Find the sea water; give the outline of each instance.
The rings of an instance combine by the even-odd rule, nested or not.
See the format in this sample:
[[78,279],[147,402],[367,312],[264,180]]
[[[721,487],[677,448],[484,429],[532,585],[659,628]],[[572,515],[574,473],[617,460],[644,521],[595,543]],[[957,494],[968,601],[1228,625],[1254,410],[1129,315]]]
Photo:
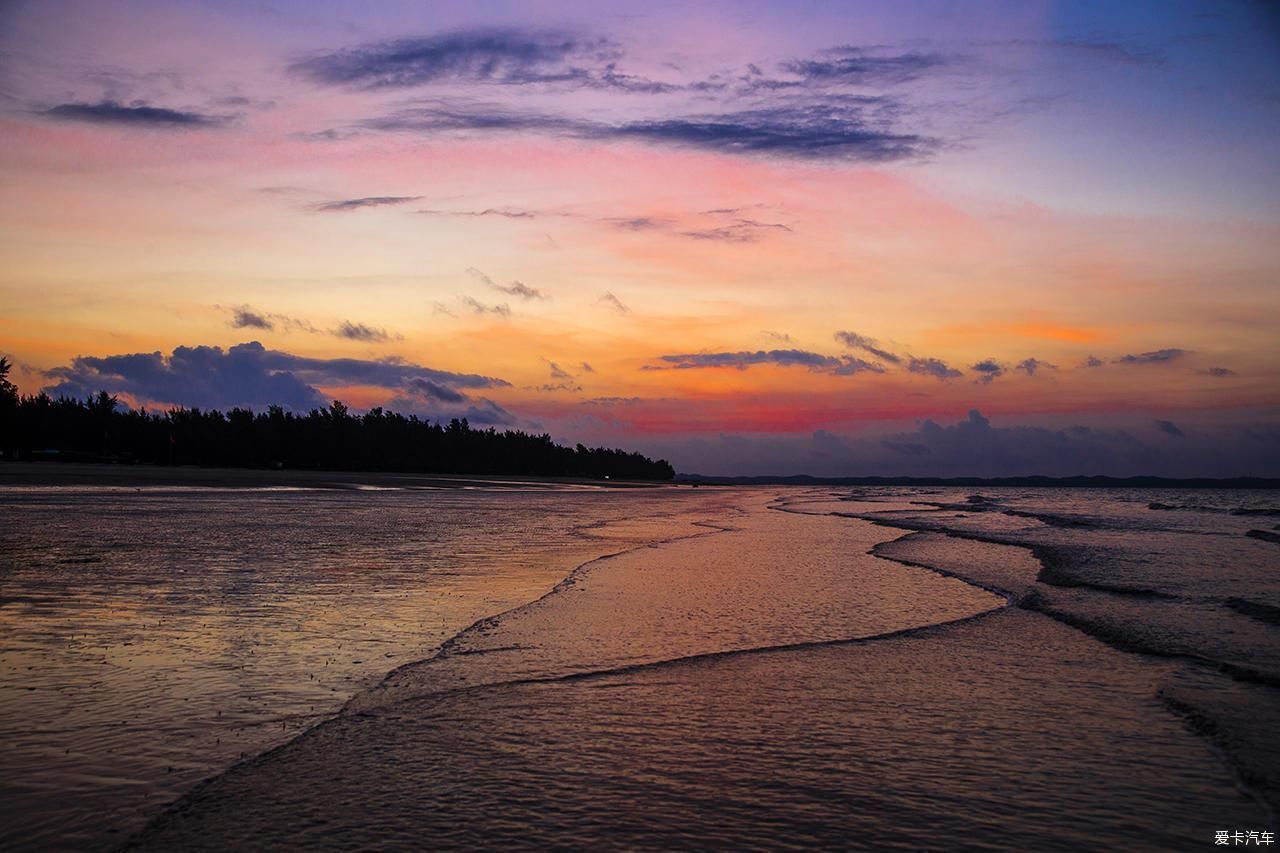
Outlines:
[[[281,845],[327,848],[453,846],[1008,848],[1209,845],[1218,831],[1275,831],[1280,547],[1273,538],[1280,498],[1269,492],[903,489],[674,490],[588,494],[388,493],[205,495],[201,511],[169,497],[59,495],[6,497],[46,521],[58,505],[68,521],[46,534],[4,532],[22,583],[5,588],[5,708],[6,742],[43,748],[25,768],[49,787],[10,788],[39,812],[86,766],[114,783],[108,761],[75,757],[41,772],[59,736],[103,737],[135,761],[154,750],[138,726],[109,729],[115,710],[155,704],[154,726],[205,733],[164,747],[199,770],[167,787],[152,761],[133,776],[152,792],[141,805],[116,796],[60,806],[64,825],[84,827],[107,816],[125,830],[153,821],[132,843],[157,849]],[[110,638],[122,613],[135,640],[201,651],[193,668],[155,651],[98,681],[96,701],[84,679],[101,646],[76,647],[72,624]],[[193,777],[223,770],[243,752],[211,754],[208,741],[237,684],[258,685],[238,747],[285,745],[241,762],[192,792]],[[63,701],[84,731],[52,727],[20,689],[58,678]],[[220,690],[148,691],[147,677],[199,684],[218,661],[231,673]],[[60,831],[44,822],[45,842],[102,842],[92,830]],[[85,544],[121,525],[132,533],[112,541],[127,560]],[[78,570],[98,585],[48,587],[47,579]],[[336,679],[314,689],[312,673],[338,664]],[[265,576],[238,586],[229,566]],[[48,673],[20,669],[42,654]]]

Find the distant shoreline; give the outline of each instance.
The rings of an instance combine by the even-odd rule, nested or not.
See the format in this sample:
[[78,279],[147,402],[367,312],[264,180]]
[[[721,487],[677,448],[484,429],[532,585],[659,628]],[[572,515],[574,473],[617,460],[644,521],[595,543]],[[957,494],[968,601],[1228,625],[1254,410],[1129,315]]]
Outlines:
[[978,477],[819,477],[807,475],[739,477],[723,477],[692,474],[677,474],[673,481],[678,484],[718,485],[871,486],[948,487],[1013,487],[1191,489],[1280,489],[1280,478],[1172,478],[1149,476],[1124,477],[1094,476],[1055,477],[1035,476],[988,478]]
[[0,461],[0,486],[105,486],[128,487],[158,486],[230,488],[278,487],[348,489],[361,485],[394,488],[547,488],[581,486],[614,489],[684,486],[781,486],[944,487],[989,488],[1006,487],[1192,489],[1280,489],[1280,478],[1169,478],[1145,476],[1122,478],[1101,476],[980,478],[882,477],[817,477],[809,475],[733,477],[678,474],[670,481],[621,480],[547,476],[422,474],[397,472],[296,469],[214,468],[179,466],[41,461]]
[[16,486],[101,486],[125,488],[151,487],[264,488],[354,489],[360,486],[414,489],[458,489],[472,487],[525,489],[588,486],[603,489],[653,488],[672,485],[671,481],[648,481],[513,475],[466,475],[298,469],[208,468],[203,467],[42,461],[32,462],[0,462],[0,489]]

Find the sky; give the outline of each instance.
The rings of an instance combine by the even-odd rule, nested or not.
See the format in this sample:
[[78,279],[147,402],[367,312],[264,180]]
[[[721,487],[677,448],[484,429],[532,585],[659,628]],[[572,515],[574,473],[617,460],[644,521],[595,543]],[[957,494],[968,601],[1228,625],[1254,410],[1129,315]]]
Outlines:
[[0,344],[22,393],[80,396],[105,389],[130,406],[309,410],[339,398],[357,411],[375,407],[664,455],[679,471],[711,474],[1280,476],[1280,12],[1267,2],[574,3],[216,2],[17,2],[0,3]]

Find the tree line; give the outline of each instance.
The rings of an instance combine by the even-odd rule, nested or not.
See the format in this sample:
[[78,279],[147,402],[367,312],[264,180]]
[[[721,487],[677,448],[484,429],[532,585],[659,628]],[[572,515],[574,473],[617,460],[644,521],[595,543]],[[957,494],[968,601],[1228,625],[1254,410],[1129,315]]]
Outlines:
[[338,470],[389,471],[412,473],[524,475],[647,480],[670,480],[675,474],[669,462],[618,449],[557,445],[548,434],[473,428],[465,418],[443,424],[378,408],[357,416],[339,401],[301,415],[271,405],[264,413],[236,407],[226,411],[179,408],[158,412],[127,408],[105,391],[84,400],[38,394],[23,397],[8,379],[10,364],[0,357],[0,447],[7,457],[50,458],[171,465]]

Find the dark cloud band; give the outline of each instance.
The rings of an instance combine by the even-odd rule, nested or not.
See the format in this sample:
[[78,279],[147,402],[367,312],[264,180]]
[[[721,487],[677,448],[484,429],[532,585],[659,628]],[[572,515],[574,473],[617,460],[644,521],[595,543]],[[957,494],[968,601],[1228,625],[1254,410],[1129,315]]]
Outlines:
[[153,106],[141,101],[126,105],[112,100],[105,100],[95,103],[72,102],[60,104],[45,111],[45,115],[58,119],[90,123],[138,127],[194,128],[219,126],[229,122],[231,117]]
[[813,371],[841,375],[849,375],[862,372],[884,373],[885,368],[851,356],[829,356],[798,349],[781,350],[771,350],[665,355],[658,357],[665,365],[649,369],[681,369],[732,368],[742,370],[754,365],[801,366]]
[[876,340],[851,331],[838,331],[834,333],[835,339],[849,349],[859,349],[869,353],[882,360],[896,365],[902,362],[902,357],[882,348]]
[[1181,358],[1186,355],[1188,351],[1178,348],[1168,348],[1137,354],[1128,354],[1115,359],[1114,363],[1121,364],[1138,365],[1168,363]]
[[472,29],[367,44],[343,50],[319,53],[291,64],[290,71],[316,83],[369,89],[400,88],[450,81],[516,84],[577,82],[586,78],[588,72],[569,63],[575,59],[607,64],[618,57],[617,47],[605,39],[588,39],[557,32],[514,29]]
[[368,208],[399,205],[420,200],[421,196],[376,196],[339,200],[318,204],[315,209],[322,212],[348,212]]

